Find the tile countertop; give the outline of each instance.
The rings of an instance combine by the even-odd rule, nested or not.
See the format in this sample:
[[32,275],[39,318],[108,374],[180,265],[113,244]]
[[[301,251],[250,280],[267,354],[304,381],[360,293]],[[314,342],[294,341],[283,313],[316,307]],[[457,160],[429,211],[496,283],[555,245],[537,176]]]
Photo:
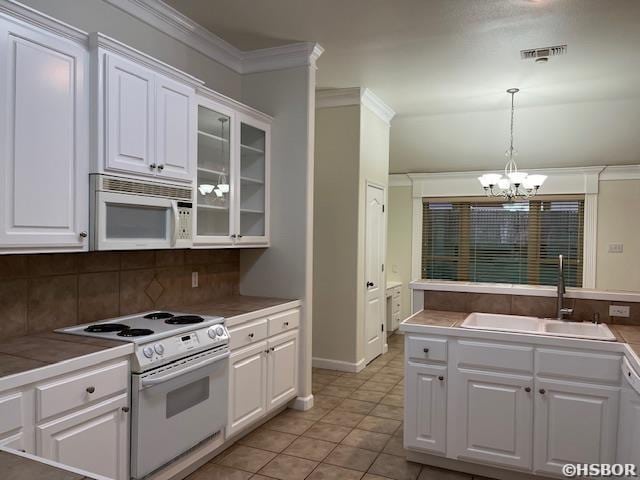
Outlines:
[[[448,327],[457,327],[470,314],[468,313],[431,310],[424,310],[406,319],[403,323],[407,325],[429,326]],[[607,324],[616,338],[618,342],[627,343],[637,356],[640,357],[640,325],[621,325]]]
[[0,464],[3,474],[2,478],[9,480],[107,480],[104,477],[98,476],[73,468],[69,468],[54,462],[48,461],[44,462],[40,459],[35,458],[31,455],[17,452],[0,449]]

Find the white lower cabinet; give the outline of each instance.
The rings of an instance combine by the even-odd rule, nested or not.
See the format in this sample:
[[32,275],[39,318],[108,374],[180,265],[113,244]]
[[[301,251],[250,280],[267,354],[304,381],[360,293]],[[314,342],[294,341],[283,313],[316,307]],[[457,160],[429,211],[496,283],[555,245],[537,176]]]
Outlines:
[[405,423],[404,434],[404,442],[407,447],[419,449],[430,452],[445,453],[446,445],[447,400],[446,377],[447,368],[443,366],[429,366],[417,364],[410,362],[406,369],[406,397],[405,414],[414,421]]
[[[232,349],[230,360],[229,385],[228,418],[226,433],[228,437],[257,421],[273,410],[282,406],[296,396],[298,389],[298,329],[294,328],[278,335],[267,337],[265,326],[273,319],[279,319],[282,314],[278,313],[271,317],[255,320],[230,328],[230,345],[245,345],[241,348]],[[294,318],[289,318],[289,325],[297,327],[299,320],[299,310],[290,310]]]
[[44,424],[37,427],[37,450],[39,455],[54,461],[114,479],[128,479],[128,439],[129,435],[128,422],[128,394],[123,394],[116,397]]
[[452,421],[455,425],[451,433],[453,437],[453,455],[462,459],[472,459],[527,470],[531,470],[532,462],[533,407],[532,378],[486,372],[458,371],[451,380],[451,395]]
[[[566,348],[551,349],[534,345],[451,337],[436,337],[412,333],[405,336],[407,362],[405,367],[406,377],[405,429],[404,442],[406,448],[459,460],[543,475],[562,476],[562,466],[566,464],[611,464],[617,460],[628,463],[640,463],[640,396],[630,389],[624,391],[622,410],[624,418],[619,416],[621,395],[620,372],[622,354]],[[551,354],[566,361],[547,361]]]
[[267,343],[264,341],[232,353],[229,366],[229,414],[226,432],[228,436],[250,424],[264,415],[266,411],[267,347]]
[[615,463],[620,389],[602,386],[574,384],[555,380],[538,380],[536,384],[535,427],[535,453],[534,468],[535,472],[562,475],[563,464]]

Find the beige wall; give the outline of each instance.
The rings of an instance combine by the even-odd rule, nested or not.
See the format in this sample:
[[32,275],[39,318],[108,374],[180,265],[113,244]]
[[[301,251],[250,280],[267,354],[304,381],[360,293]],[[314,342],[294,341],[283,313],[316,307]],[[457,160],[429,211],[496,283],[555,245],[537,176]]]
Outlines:
[[190,74],[202,80],[211,88],[235,99],[240,99],[241,90],[240,75],[147,24],[140,21],[102,0],[21,0],[22,3],[87,32],[101,32]]
[[[621,180],[619,181],[601,181],[599,185],[598,206],[597,248],[596,289],[612,290],[640,291],[640,180]],[[622,243],[624,247],[623,253],[608,253],[608,247],[610,243]]]
[[357,327],[356,322],[357,310],[355,290],[357,276],[358,200],[358,185],[360,145],[360,109],[356,106],[316,109],[314,205],[314,273],[313,316],[314,320],[313,357],[349,362],[357,362]]
[[[365,271],[366,189],[367,181],[385,187],[385,196],[388,183],[389,167],[389,125],[367,108],[363,106],[360,110],[360,162],[358,186],[359,196],[358,225],[358,267],[356,284],[357,290],[356,304],[357,308],[357,358],[362,360],[365,356],[365,304],[366,286]],[[381,321],[385,322],[386,307],[383,307],[383,317]],[[383,291],[382,305],[386,304]],[[383,276],[383,290],[386,283],[384,275]]]
[[401,319],[407,318],[410,314],[411,308],[410,290],[408,286],[411,280],[412,256],[411,242],[412,228],[412,189],[409,185],[399,187],[390,187],[388,197],[388,222],[387,261],[387,281],[402,281],[402,302]]

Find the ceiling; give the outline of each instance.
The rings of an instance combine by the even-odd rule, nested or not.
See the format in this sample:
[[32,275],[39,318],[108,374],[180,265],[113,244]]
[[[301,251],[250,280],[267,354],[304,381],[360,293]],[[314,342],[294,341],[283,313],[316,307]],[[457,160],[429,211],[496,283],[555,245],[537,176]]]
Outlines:
[[[318,88],[369,87],[398,113],[391,128],[391,172],[440,171],[495,168],[502,162],[508,134],[508,97],[504,90],[515,85],[522,90],[516,98],[516,147],[521,151],[520,161],[531,167],[626,163],[640,163],[639,117],[640,53],[640,0],[268,0],[165,0],[167,3],[242,50],[269,47],[299,41],[318,41],[326,50],[318,61]],[[567,54],[543,64],[520,60],[519,50],[567,43]]]

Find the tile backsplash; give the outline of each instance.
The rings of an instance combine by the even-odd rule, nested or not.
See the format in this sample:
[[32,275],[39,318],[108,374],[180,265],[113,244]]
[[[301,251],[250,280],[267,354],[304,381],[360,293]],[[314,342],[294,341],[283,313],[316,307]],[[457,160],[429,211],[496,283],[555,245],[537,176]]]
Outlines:
[[[235,250],[148,250],[150,251],[96,252],[65,254],[10,255],[0,256],[0,340],[31,333],[43,332],[67,326],[154,309],[168,309],[175,306],[195,304],[219,297],[239,293],[239,252]],[[191,287],[192,273],[198,271],[198,288]]]
[[[497,294],[437,291],[424,291],[425,309],[462,312],[477,312],[520,315],[553,318],[556,314],[556,297],[549,297]],[[601,322],[608,323],[635,325],[640,325],[640,303],[583,299],[565,298],[565,306],[575,309],[569,320],[592,321],[597,313]],[[630,307],[630,317],[609,317],[609,305],[622,305]]]

